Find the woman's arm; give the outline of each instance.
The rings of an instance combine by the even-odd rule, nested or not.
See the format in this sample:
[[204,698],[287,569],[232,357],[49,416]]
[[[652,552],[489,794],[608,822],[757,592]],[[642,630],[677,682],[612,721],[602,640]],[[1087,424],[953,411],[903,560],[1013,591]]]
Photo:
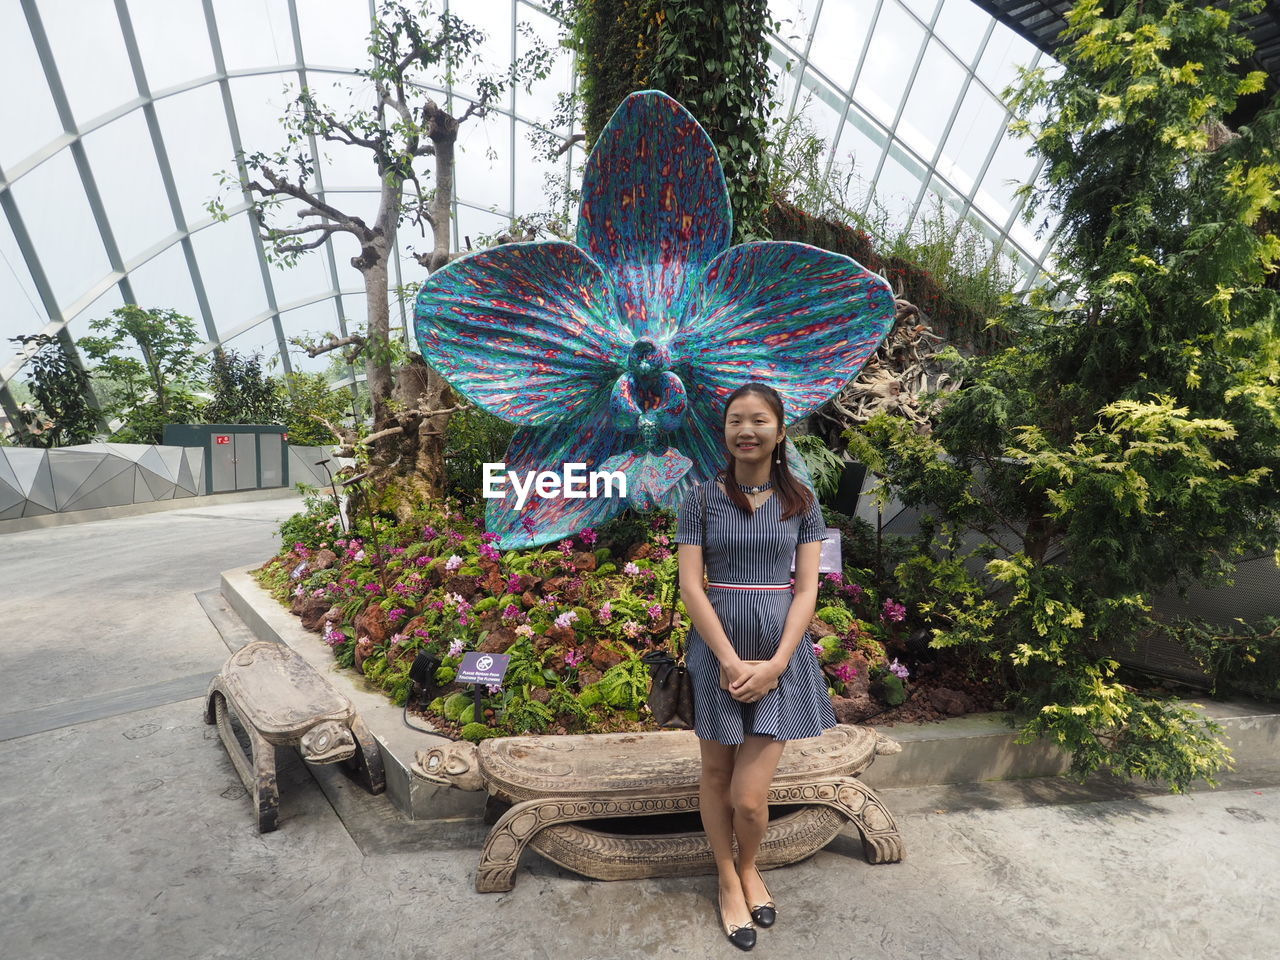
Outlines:
[[730,676],[735,676],[735,671],[745,669],[706,594],[703,582],[704,561],[702,545],[678,544],[679,581],[681,596],[694,626]]
[[730,692],[736,697],[743,692],[757,696],[786,670],[795,651],[804,637],[815,611],[818,589],[818,573],[821,551],[821,540],[798,545],[793,596],[777,650],[772,658],[754,668],[744,667],[745,678],[733,681]]

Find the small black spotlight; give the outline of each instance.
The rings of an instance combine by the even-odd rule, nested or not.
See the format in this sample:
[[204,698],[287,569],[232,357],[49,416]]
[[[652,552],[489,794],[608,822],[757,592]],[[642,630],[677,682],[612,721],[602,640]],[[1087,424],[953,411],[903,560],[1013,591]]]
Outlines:
[[441,659],[437,656],[424,651],[418,651],[409,672],[409,676],[414,686],[414,692],[424,705],[432,700],[439,686],[436,680],[436,672],[441,664]]

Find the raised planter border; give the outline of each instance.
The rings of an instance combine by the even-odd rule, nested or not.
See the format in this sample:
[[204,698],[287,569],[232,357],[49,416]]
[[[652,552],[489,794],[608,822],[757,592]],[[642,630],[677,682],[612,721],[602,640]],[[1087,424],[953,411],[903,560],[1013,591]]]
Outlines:
[[[448,738],[405,727],[401,708],[394,706],[383,693],[347,669],[338,667],[327,644],[318,635],[305,630],[298,619],[259,586],[250,573],[260,564],[221,573],[221,594],[255,637],[285,643],[294,648],[354,703],[383,750],[388,796],[405,815],[414,820],[482,819],[487,794],[434,785],[413,776],[409,768],[417,752]],[[886,734],[903,745],[902,753],[881,757],[860,777],[874,789],[1061,776],[1069,766],[1069,755],[1056,744],[1043,739],[1031,744],[1015,744],[1017,731],[1005,722],[1006,712],[989,712],[958,717],[936,723],[884,725]],[[1206,699],[1187,701],[1224,726],[1228,743],[1234,751],[1237,776],[1251,767],[1273,768],[1280,753],[1280,705],[1244,699],[1216,701]]]

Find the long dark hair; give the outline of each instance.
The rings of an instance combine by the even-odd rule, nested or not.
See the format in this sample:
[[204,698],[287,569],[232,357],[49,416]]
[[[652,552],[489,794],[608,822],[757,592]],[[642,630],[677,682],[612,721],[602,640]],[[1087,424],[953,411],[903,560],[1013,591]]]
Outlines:
[[[810,508],[814,496],[811,490],[793,475],[789,467],[785,440],[775,448],[774,457],[777,462],[771,463],[770,476],[776,495],[781,499],[781,519],[787,519]],[[739,386],[726,400],[722,417],[722,436],[726,425],[729,408],[733,401],[744,394],[753,393],[763,398],[774,414],[781,429],[785,427],[784,411],[782,399],[775,389],[764,383],[752,381]],[[725,490],[730,500],[747,514],[751,509],[745,496],[739,488],[735,475],[736,459],[730,451],[726,465],[720,476],[725,477]]]

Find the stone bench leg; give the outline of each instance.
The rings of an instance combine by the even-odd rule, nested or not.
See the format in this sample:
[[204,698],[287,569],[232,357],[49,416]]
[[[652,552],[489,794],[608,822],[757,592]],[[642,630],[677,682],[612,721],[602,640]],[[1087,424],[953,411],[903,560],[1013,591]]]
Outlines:
[[685,812],[698,809],[699,799],[696,791],[688,794],[676,794],[659,798],[594,798],[578,800],[566,799],[536,799],[517,803],[504,812],[486,838],[476,878],[476,889],[479,893],[508,891],[513,888],[521,855],[532,837],[548,826],[582,820]]
[[901,861],[905,855],[904,846],[894,818],[873,790],[859,779],[852,777],[841,777],[833,779],[771,787],[768,800],[770,805],[802,804],[825,805],[838,811],[855,825],[861,835],[864,854],[870,864],[892,863]]
[[360,717],[356,715],[351,720],[350,727],[357,744],[356,754],[347,763],[349,769],[355,773],[359,782],[372,794],[381,794],[386,790],[386,784],[384,766],[378,742]]
[[224,690],[220,689],[215,680],[215,687],[209,692],[205,715],[206,723],[216,723],[220,737],[247,792],[252,796],[258,833],[275,831],[278,825],[279,799],[275,760],[275,747],[250,725],[241,723],[250,740],[251,756],[246,756],[231,724],[231,708]]
[[[513,889],[517,867],[525,848],[537,833],[552,825],[585,820],[684,812],[700,809],[697,791],[658,798],[535,799],[514,804],[497,819],[484,844],[476,877],[476,892],[500,892]],[[822,805],[834,808],[858,828],[869,864],[899,862],[905,854],[895,820],[871,788],[853,776],[828,780],[771,786],[767,800],[769,805]]]

